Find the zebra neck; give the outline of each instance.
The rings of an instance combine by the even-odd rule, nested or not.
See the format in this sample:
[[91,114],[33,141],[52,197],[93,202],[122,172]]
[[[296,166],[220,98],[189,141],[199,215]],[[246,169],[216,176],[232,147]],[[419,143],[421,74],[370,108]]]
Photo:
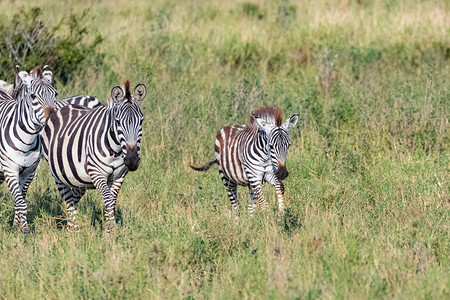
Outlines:
[[17,118],[18,124],[21,129],[28,134],[33,135],[37,135],[41,130],[43,126],[42,125],[37,118],[31,102],[28,97],[21,97],[17,102],[16,116]]
[[258,132],[256,139],[257,148],[259,149],[259,152],[262,158],[263,157],[265,159],[270,159],[270,149],[268,141],[266,135]]
[[117,123],[115,119],[115,113],[113,109],[108,109],[109,114],[108,112],[105,122],[109,125],[109,129],[107,132],[106,137],[107,141],[111,148],[114,152],[119,153],[121,152],[121,147],[118,132]]

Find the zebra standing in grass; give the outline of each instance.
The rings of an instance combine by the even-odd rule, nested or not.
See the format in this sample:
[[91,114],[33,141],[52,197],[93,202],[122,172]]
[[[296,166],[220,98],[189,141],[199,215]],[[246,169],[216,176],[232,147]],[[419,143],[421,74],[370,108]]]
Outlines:
[[215,143],[215,159],[200,167],[189,166],[195,171],[206,171],[214,164],[218,164],[219,172],[226,189],[233,208],[237,209],[239,205],[237,197],[237,185],[248,186],[252,202],[249,206],[250,214],[253,214],[257,202],[262,210],[268,207],[262,192],[262,183],[266,181],[275,186],[278,200],[278,208],[279,212],[284,212],[284,186],[282,182],[288,175],[286,164],[287,153],[290,146],[289,132],[296,124],[299,116],[295,114],[282,125],[282,114],[280,108],[269,106],[253,112],[248,125],[225,127],[218,132]]
[[75,217],[77,204],[87,189],[95,188],[100,191],[104,199],[106,215],[109,221],[107,232],[113,231],[116,227],[114,212],[118,192],[128,171],[135,171],[138,167],[140,160],[139,154],[142,134],[143,114],[139,104],[146,97],[146,86],[140,83],[136,86],[132,96],[129,87],[129,81],[126,81],[124,87],[117,86],[112,89],[110,99],[107,106],[101,106],[94,110],[75,105],[69,105],[62,108],[50,118],[42,133],[44,148],[44,155],[49,165],[61,195],[66,203],[69,216],[68,223],[68,230],[76,230]]
[[49,116],[54,112],[57,92],[52,85],[52,72],[47,66],[43,69],[36,67],[31,75],[16,66],[16,83],[11,97],[0,102],[0,183],[6,180],[9,189],[14,197],[15,207],[14,225],[24,232],[28,232],[27,217],[27,206],[25,202],[25,198],[29,185],[33,178],[41,156],[41,143],[39,134]]

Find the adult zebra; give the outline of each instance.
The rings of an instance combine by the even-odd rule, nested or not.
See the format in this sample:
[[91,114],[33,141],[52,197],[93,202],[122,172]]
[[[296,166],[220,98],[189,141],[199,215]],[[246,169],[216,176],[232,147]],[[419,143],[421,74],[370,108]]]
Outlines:
[[100,191],[104,199],[106,215],[109,221],[107,229],[108,233],[116,228],[114,212],[117,195],[126,174],[137,169],[140,161],[139,155],[142,133],[143,114],[139,104],[146,97],[146,87],[142,83],[136,86],[132,96],[129,87],[129,81],[126,81],[123,87],[117,86],[112,89],[108,105],[93,110],[77,105],[69,105],[62,108],[50,118],[42,133],[44,145],[44,156],[47,160],[61,196],[65,200],[69,217],[68,222],[68,230],[78,229],[75,223],[76,208],[79,201],[87,189],[95,188]]
[[284,186],[282,182],[288,175],[286,164],[288,149],[290,145],[289,130],[295,126],[298,120],[298,115],[294,114],[282,125],[282,114],[280,108],[269,106],[253,112],[248,125],[225,127],[218,132],[215,143],[215,159],[200,167],[190,166],[195,171],[206,171],[214,164],[218,164],[219,173],[227,191],[232,207],[237,210],[239,203],[237,197],[237,185],[248,186],[252,202],[249,206],[250,214],[253,214],[257,201],[261,209],[265,209],[267,205],[262,192],[262,184],[265,180],[275,186],[278,200],[278,208],[279,212],[284,212]]
[[[92,96],[86,95],[78,95],[74,96],[67,97],[56,102],[55,109],[58,110],[65,106],[73,104],[75,105],[79,105],[94,109],[101,105],[98,99]],[[6,82],[0,79],[0,101],[6,101],[13,100],[14,85]],[[30,73],[30,75],[33,75],[33,69]],[[20,71],[25,74],[25,71]],[[47,64],[44,68],[48,67]]]
[[41,156],[41,143],[39,134],[49,116],[54,112],[57,92],[52,85],[52,71],[47,67],[43,69],[36,67],[32,75],[16,67],[16,81],[12,97],[0,102],[0,183],[6,180],[8,187],[14,198],[15,215],[13,224],[23,232],[28,232],[27,215],[27,207],[25,198],[29,185],[33,178]]

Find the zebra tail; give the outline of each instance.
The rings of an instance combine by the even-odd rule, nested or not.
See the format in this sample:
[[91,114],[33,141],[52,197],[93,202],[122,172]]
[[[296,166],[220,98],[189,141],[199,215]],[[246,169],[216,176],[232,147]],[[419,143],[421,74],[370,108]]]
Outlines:
[[202,166],[198,167],[191,165],[190,166],[193,170],[198,171],[205,171],[209,170],[211,166],[217,163],[218,163],[217,159],[214,159]]

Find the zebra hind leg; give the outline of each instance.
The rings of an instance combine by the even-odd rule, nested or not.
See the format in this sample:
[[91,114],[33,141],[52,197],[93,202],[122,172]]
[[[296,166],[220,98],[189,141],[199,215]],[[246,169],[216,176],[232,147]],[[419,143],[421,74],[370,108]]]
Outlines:
[[239,206],[239,202],[237,198],[237,185],[229,180],[223,173],[219,171],[220,173],[223,184],[224,184],[227,191],[228,197],[231,203],[232,208],[236,211],[237,210]]
[[262,186],[260,182],[259,181],[257,182],[251,182],[250,185],[250,189],[251,189],[253,193],[257,203],[261,210],[265,210],[268,206],[267,202],[264,197],[262,190]]

